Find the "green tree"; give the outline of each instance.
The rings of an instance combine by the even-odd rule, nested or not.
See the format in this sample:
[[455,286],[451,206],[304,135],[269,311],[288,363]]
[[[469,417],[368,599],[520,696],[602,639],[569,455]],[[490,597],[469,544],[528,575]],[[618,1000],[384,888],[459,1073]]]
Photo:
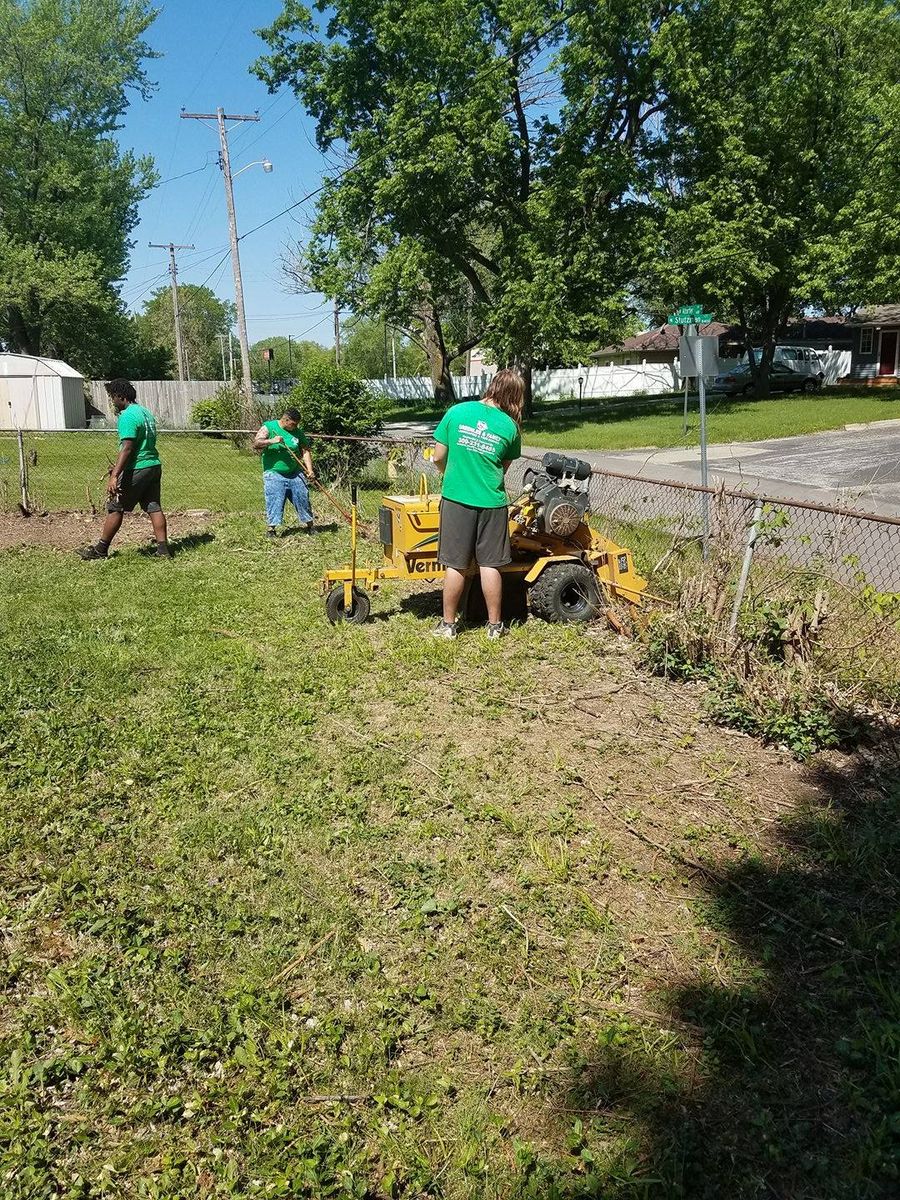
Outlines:
[[81,351],[81,333],[99,326],[126,335],[125,318],[114,284],[126,273],[130,234],[137,219],[137,204],[155,181],[151,160],[120,151],[116,136],[132,90],[145,99],[151,90],[143,64],[152,54],[142,36],[156,15],[144,0],[0,0],[0,341],[15,351],[38,354],[50,349],[84,369],[88,365]]
[[[562,14],[554,0],[415,0],[401,8],[387,0],[317,0],[315,8],[329,17],[324,38],[308,9],[288,0],[280,18],[263,35],[271,51],[255,68],[272,89],[289,84],[316,119],[318,144],[326,151],[339,143],[354,167],[324,188],[307,257],[314,284],[358,313],[384,317],[402,329],[417,320],[426,332],[431,355],[442,362],[435,394],[443,400],[451,390],[450,362],[478,340],[502,362],[519,362],[529,373],[531,364],[566,355],[573,344],[613,339],[622,323],[626,255],[620,253],[619,220],[635,178],[638,145],[656,108],[652,70],[648,66],[664,10],[632,0],[615,0]],[[556,121],[546,114],[547,89],[563,91]]]
[[409,336],[394,329],[389,329],[387,323],[374,318],[352,317],[342,324],[341,364],[362,379],[382,379],[392,375],[395,353],[397,373],[399,377],[414,376],[429,373],[429,364],[427,354],[423,346],[412,341]]
[[273,381],[296,379],[309,367],[315,364],[324,364],[333,361],[334,353],[314,341],[291,339],[289,344],[288,337],[277,336],[262,339],[253,345],[250,351],[251,375],[255,383],[264,390],[268,387],[269,365],[262,357],[263,349],[272,349],[274,353],[271,374]]
[[[183,283],[179,288],[179,305],[181,317],[182,339],[190,378],[212,380],[223,378],[222,363],[222,346],[219,335],[227,336],[236,318],[235,306],[232,302],[219,299],[209,287]],[[177,362],[171,289],[166,286],[155,291],[145,304],[143,312],[137,319],[137,324],[147,342],[165,347],[171,357],[173,363]]]
[[[300,410],[303,427],[307,432],[325,435],[338,435],[342,440],[348,435],[360,439],[378,436],[382,427],[382,401],[348,370],[336,367],[333,363],[312,362],[304,370],[298,385],[290,394],[290,402]],[[332,442],[315,441],[312,450],[317,472],[341,484],[360,471],[373,455],[375,447],[364,441],[337,440]]]
[[701,5],[672,13],[658,47],[662,88],[668,100],[652,196],[658,220],[645,237],[644,284],[657,305],[699,300],[719,318],[740,323],[746,347],[762,346],[759,364],[751,357],[758,394],[766,394],[778,331],[789,318],[812,308],[829,310],[871,299],[896,299],[896,268],[900,239],[898,91],[900,87],[900,24],[895,4],[869,0],[705,0]]

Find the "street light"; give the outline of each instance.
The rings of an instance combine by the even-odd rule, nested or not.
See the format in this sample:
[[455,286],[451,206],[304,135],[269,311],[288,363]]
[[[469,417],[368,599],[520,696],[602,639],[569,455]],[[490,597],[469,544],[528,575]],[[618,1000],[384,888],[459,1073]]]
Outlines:
[[261,165],[265,173],[272,173],[274,167],[271,161],[267,159],[258,160],[248,164],[233,174],[232,179],[236,178],[245,171],[256,165]]
[[579,375],[578,379],[579,391],[579,401],[578,410],[580,414],[581,412],[582,406],[583,388],[585,380],[583,375]]

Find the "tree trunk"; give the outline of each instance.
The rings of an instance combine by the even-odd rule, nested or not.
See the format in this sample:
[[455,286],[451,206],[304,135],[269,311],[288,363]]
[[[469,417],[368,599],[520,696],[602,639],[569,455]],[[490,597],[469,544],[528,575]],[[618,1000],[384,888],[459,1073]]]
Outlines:
[[523,415],[524,419],[533,417],[533,370],[530,358],[527,362],[520,365],[519,370],[525,385],[524,392]]
[[13,352],[28,355],[39,356],[41,352],[41,340],[40,331],[27,323],[24,315],[19,307],[11,305],[8,309],[8,314],[10,335],[10,347]]
[[441,407],[445,408],[456,402],[451,368],[451,361],[438,314],[433,308],[429,307],[423,313],[425,328],[425,340],[429,360],[434,400]]

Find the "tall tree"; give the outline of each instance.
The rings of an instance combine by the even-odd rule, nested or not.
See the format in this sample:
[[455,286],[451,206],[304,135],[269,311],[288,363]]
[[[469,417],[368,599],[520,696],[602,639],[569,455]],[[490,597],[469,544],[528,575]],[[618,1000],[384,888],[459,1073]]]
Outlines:
[[828,309],[869,299],[895,299],[896,275],[888,281],[878,263],[897,263],[900,244],[900,107],[900,25],[896,3],[879,0],[707,0],[672,15],[658,49],[667,107],[653,194],[658,220],[645,242],[644,283],[656,303],[696,300],[743,327],[746,348],[762,347],[762,355],[750,358],[759,394],[766,394],[778,331],[789,318],[813,307]]
[[49,349],[81,366],[79,335],[86,327],[125,321],[114,283],[125,274],[138,203],[155,181],[151,160],[121,151],[115,138],[132,91],[146,99],[151,88],[143,64],[152,54],[142,36],[156,15],[145,0],[0,0],[0,341],[15,351],[39,354]]
[[[222,353],[219,335],[227,335],[236,318],[235,307],[232,302],[219,299],[209,287],[183,283],[179,288],[179,305],[181,320],[183,345],[190,378],[213,380],[222,378]],[[165,347],[170,353],[173,363],[177,361],[176,354],[172,294],[167,285],[156,290],[146,303],[137,323],[147,342]]]
[[410,340],[408,336],[388,327],[387,322],[372,318],[354,317],[344,322],[342,328],[342,365],[362,379],[382,379],[392,376],[395,356],[398,377],[427,375],[429,367],[428,359],[423,347]]
[[269,376],[269,363],[263,360],[262,351],[267,348],[273,350],[273,355],[271,371],[273,380],[295,379],[310,366],[334,363],[334,352],[311,340],[292,338],[289,346],[288,337],[277,336],[262,339],[250,347],[251,376],[258,385],[266,386]]
[[320,201],[309,256],[317,283],[326,293],[349,298],[355,311],[385,316],[398,326],[419,317],[442,367],[439,391],[449,388],[449,360],[479,340],[503,361],[529,365],[562,355],[575,341],[616,336],[622,305],[621,239],[609,236],[609,221],[624,203],[647,113],[652,113],[652,73],[644,69],[661,19],[659,6],[627,0],[559,7],[558,0],[421,0],[399,7],[391,0],[317,0],[316,10],[329,15],[325,39],[308,9],[290,0],[273,26],[262,33],[271,51],[255,68],[272,89],[288,83],[315,117],[320,147],[345,149],[350,169],[327,186]]

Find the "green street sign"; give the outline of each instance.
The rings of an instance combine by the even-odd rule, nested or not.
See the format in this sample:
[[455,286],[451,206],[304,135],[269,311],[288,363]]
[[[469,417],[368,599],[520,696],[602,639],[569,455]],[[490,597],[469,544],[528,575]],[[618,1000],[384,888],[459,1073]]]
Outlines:
[[698,305],[692,306],[684,306],[677,311],[669,315],[669,323],[675,325],[700,324],[705,324],[712,320],[711,314],[704,313],[702,307]]

